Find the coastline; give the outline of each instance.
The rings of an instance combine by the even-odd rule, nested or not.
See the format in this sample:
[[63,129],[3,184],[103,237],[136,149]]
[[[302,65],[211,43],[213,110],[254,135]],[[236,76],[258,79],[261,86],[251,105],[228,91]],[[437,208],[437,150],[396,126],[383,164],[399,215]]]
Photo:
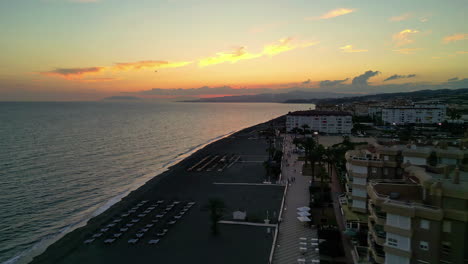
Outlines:
[[156,174],[152,173],[153,176],[145,177],[146,179],[140,181],[136,181],[128,190],[118,194],[107,201],[103,204],[96,205],[88,209],[90,212],[89,216],[77,222],[69,224],[57,233],[51,234],[36,243],[29,249],[3,262],[2,264],[25,264],[30,263],[37,257],[44,253],[47,249],[49,247],[61,239],[68,234],[78,229],[86,226],[90,220],[104,213],[110,208],[121,201],[131,193],[137,190],[154,178],[158,177],[165,172],[169,170],[185,159],[189,158],[193,154],[209,145],[250,127],[245,127],[211,139],[206,142],[190,148],[185,152],[179,154],[173,157],[173,160],[162,165],[161,169],[156,172]]
[[175,171],[185,170],[191,164],[205,156],[207,151],[211,149],[223,149],[223,144],[239,135],[254,132],[257,128],[276,121],[285,116],[280,116],[268,121],[238,130],[215,138],[204,144],[199,145],[188,151],[177,156],[169,164],[164,164],[165,168],[154,176],[141,184],[123,194],[120,194],[121,199],[117,200],[115,196],[116,201],[112,204],[107,203],[103,206],[109,207],[95,216],[96,212],[100,210],[102,206],[95,210],[92,217],[83,221],[83,223],[70,227],[72,230],[62,234],[51,243],[47,245],[47,248],[41,252],[37,252],[34,256],[30,256],[29,263],[52,263],[59,262],[66,256],[72,253],[75,248],[82,245],[83,234],[88,233],[92,230],[95,230],[101,224],[111,219],[116,213],[120,212],[125,208],[133,204],[159,185],[163,181],[167,181]]

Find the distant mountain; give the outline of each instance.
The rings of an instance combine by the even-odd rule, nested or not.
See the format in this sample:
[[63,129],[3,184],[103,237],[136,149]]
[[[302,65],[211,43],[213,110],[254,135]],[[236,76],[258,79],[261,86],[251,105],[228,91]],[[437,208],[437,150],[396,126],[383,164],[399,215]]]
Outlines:
[[[410,92],[384,93],[379,94],[349,97],[337,98],[329,98],[317,100],[302,102],[305,103],[312,103],[335,104],[344,104],[352,102],[367,101],[377,101],[390,100],[400,98],[410,99],[414,101],[431,100],[436,100],[449,102],[460,101],[468,101],[468,88],[461,88],[459,89],[449,89],[427,90],[422,90]],[[291,102],[287,100],[285,102],[293,103]]]
[[422,90],[409,92],[384,93],[365,95],[357,95],[351,96],[347,93],[320,92],[304,91],[293,91],[284,93],[272,94],[243,95],[239,96],[229,96],[210,98],[205,98],[194,100],[188,100],[183,102],[263,102],[286,103],[299,103],[304,104],[311,103],[315,104],[319,103],[330,104],[344,104],[352,102],[367,101],[375,101],[390,100],[398,98],[404,98],[411,99],[415,101],[428,100],[439,100],[443,101],[450,100],[463,100],[468,101],[468,88],[461,88],[459,89],[449,89],[427,90]]
[[251,95],[227,96],[221,97],[207,98],[203,98],[195,100],[188,100],[183,102],[270,102],[281,103],[289,100],[293,100],[299,98],[311,100],[315,100],[327,98],[337,98],[346,97],[350,95],[344,93],[322,92],[316,92],[302,91],[298,90],[284,93],[270,93]]

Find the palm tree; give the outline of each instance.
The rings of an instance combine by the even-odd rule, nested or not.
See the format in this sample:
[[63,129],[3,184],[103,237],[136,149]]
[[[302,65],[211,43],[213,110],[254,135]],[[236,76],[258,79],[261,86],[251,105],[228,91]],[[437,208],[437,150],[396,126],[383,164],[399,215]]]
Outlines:
[[308,128],[310,128],[310,126],[306,124],[304,124],[300,127],[303,129],[303,133],[304,135],[308,132]]
[[[314,166],[314,162],[315,156],[313,155],[314,149],[315,149],[317,144],[313,138],[306,138],[302,143],[303,146],[305,151],[305,165],[307,165],[307,162],[310,161],[312,165],[313,166]],[[313,168],[311,169],[313,170]],[[313,173],[315,172],[311,172]]]
[[208,204],[208,208],[210,212],[211,226],[211,230],[213,235],[218,235],[219,233],[218,227],[218,223],[221,219],[223,215],[225,209],[225,205],[223,201],[219,199],[215,198],[213,198],[209,200]]

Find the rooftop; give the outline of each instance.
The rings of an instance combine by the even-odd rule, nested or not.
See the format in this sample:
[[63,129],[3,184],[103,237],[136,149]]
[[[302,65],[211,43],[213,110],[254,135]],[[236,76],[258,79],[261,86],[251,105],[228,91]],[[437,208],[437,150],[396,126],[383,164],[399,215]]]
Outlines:
[[394,200],[401,201],[422,202],[423,198],[423,193],[422,188],[419,184],[414,184],[402,181],[375,181],[371,183],[371,185],[376,193],[380,196]]
[[303,111],[297,111],[288,113],[288,115],[293,116],[351,116],[351,113],[342,111],[329,111],[311,110],[307,110]]

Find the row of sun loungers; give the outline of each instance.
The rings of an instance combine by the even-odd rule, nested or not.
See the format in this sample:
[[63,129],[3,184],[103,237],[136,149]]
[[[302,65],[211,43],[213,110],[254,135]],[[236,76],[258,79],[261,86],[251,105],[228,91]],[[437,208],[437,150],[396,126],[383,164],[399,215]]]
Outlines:
[[[128,240],[128,244],[137,244],[147,233],[153,233],[152,237],[148,242],[148,244],[153,245],[159,243],[160,239],[168,233],[168,228],[173,225],[185,215],[196,202],[189,202],[184,204],[183,208],[173,214],[175,208],[182,202],[178,201],[174,201],[164,207],[161,205],[166,201],[160,200],[142,210],[139,209],[150,201],[143,201],[131,208],[128,212],[121,214],[121,216],[115,219],[104,227],[102,228],[90,238],[84,241],[85,244],[89,244],[102,237],[107,233],[114,233],[112,234],[108,234],[104,240],[104,244],[113,244],[116,240],[124,235],[128,230],[142,221],[148,224],[143,226],[136,232],[132,238]],[[149,231],[158,223],[166,228],[161,228],[154,233]],[[144,218],[152,214],[155,210],[157,211],[150,223]],[[126,224],[122,224],[125,218],[130,218],[132,215],[132,219],[128,220]],[[170,212],[173,215],[170,218],[163,220]],[[135,217],[134,214],[138,214]]]
[[304,256],[302,257],[297,259],[297,263],[299,264],[314,263],[320,263],[320,259],[310,259],[304,255],[310,252],[314,252],[318,257],[319,255],[319,242],[318,238],[312,238],[300,237],[299,240],[299,252]]

